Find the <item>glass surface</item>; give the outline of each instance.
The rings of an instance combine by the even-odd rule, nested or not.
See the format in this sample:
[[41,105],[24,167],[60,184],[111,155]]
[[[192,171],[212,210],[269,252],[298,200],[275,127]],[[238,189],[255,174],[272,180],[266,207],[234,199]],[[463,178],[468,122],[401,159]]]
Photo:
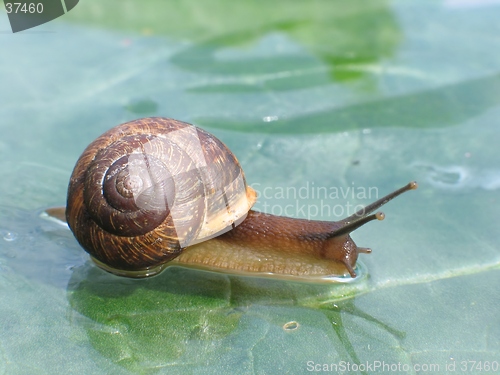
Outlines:
[[[124,374],[297,374],[345,368],[345,373],[370,373],[385,370],[415,373],[425,369],[433,373],[498,373],[500,358],[500,233],[496,216],[500,206],[500,36],[500,2],[491,0],[395,1],[178,1],[86,0],[66,15],[29,31],[12,34],[4,9],[0,16],[0,374],[53,373]],[[360,256],[364,277],[354,282],[329,286],[234,276],[170,267],[157,277],[141,280],[124,279],[104,272],[94,265],[65,226],[39,217],[45,207],[64,205],[69,177],[80,152],[94,139],[114,125],[145,116],[167,116],[198,125],[218,136],[238,157],[250,185],[260,194],[255,209],[275,214],[322,220],[338,220],[354,212],[356,205],[366,204],[414,179],[420,187],[383,207],[387,219],[368,224],[351,235],[358,245],[373,248],[373,254]]]

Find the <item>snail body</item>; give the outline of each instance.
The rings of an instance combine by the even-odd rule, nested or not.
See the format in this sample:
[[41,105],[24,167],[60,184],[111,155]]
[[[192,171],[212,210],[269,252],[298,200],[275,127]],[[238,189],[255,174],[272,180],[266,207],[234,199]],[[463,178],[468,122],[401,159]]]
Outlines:
[[354,277],[358,253],[370,253],[370,249],[357,247],[348,233],[369,221],[384,218],[383,213],[368,215],[399,194],[417,187],[413,182],[366,207],[348,218],[337,222],[315,221],[274,216],[250,210],[256,199],[256,192],[247,185],[244,174],[235,156],[222,142],[209,133],[190,124],[167,118],[143,118],[120,125],[106,132],[89,145],[78,160],[70,179],[65,217],[70,228],[80,244],[91,256],[97,265],[110,272],[127,277],[147,277],[158,273],[168,265],[185,265],[197,268],[248,275],[270,276],[303,280],[327,280],[333,277],[348,275]]

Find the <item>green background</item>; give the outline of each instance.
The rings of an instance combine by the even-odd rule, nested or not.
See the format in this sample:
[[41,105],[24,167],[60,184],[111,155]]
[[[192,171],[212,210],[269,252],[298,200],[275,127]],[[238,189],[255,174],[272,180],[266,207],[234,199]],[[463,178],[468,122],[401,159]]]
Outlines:
[[[500,363],[500,259],[498,217],[500,198],[500,126],[500,5],[498,1],[330,1],[109,1],[85,0],[65,16],[39,27],[12,35],[5,11],[0,12],[0,374],[110,373],[117,374],[310,374],[311,365],[397,363],[415,373],[429,365],[441,366],[434,373],[493,373],[492,362]],[[415,179],[421,187],[384,207],[386,221],[370,223],[353,234],[354,241],[375,251],[361,257],[361,278],[350,283],[323,286],[231,276],[171,267],[158,277],[137,281],[108,275],[94,266],[66,227],[39,217],[45,207],[64,204],[68,180],[75,162],[87,144],[110,127],[138,117],[166,116],[200,125],[224,141],[239,158],[249,183],[262,192],[256,208],[278,211],[287,205],[304,205],[308,211],[295,210],[292,215],[327,220],[341,219],[330,213],[313,211],[323,204],[343,206],[369,203],[374,197],[279,197],[276,192],[285,187],[377,188],[379,197]],[[370,369],[345,373],[372,373]]]

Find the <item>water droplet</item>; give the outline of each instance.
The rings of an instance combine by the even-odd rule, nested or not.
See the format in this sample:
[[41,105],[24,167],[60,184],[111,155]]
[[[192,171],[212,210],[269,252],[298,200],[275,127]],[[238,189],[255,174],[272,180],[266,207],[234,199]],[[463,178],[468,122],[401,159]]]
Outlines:
[[14,241],[18,238],[18,234],[14,232],[8,231],[2,231],[0,232],[4,240],[10,242]]
[[295,321],[292,321],[288,322],[283,325],[283,329],[288,331],[291,330],[295,330],[299,328],[299,323]]
[[266,116],[262,118],[264,119],[261,119],[265,122],[269,122],[276,121],[279,119],[278,116],[274,115],[275,116]]

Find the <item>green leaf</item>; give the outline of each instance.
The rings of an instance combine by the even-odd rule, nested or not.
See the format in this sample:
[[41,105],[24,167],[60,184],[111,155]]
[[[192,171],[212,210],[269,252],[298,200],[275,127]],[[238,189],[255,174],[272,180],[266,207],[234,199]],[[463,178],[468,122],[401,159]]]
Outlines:
[[[0,133],[0,374],[48,373],[137,374],[296,374],[316,372],[372,373],[393,371],[403,373],[497,373],[500,360],[500,256],[497,218],[500,199],[500,155],[498,151],[500,103],[500,5],[495,1],[340,1],[177,1],[87,0],[59,19],[23,33],[0,33]],[[319,220],[337,220],[413,179],[420,187],[385,206],[386,220],[362,227],[351,235],[358,245],[373,247],[373,254],[360,256],[360,278],[348,283],[324,285],[225,275],[170,266],[154,279],[128,280],[98,270],[65,226],[39,216],[45,207],[65,204],[68,180],[78,156],[91,141],[114,125],[146,115],[172,117],[207,128],[231,148],[242,164],[248,182],[259,192],[258,211]],[[0,29],[10,30],[6,13],[0,13]]]

